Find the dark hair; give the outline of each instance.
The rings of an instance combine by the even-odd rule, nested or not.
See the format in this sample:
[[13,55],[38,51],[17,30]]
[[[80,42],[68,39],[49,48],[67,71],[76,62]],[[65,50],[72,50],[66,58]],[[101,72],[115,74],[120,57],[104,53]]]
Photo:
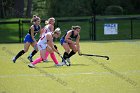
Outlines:
[[41,20],[40,19],[38,16],[34,15],[33,16],[31,20],[31,23],[36,22],[37,20]]
[[71,28],[72,30],[81,29],[81,27],[79,26],[72,26]]

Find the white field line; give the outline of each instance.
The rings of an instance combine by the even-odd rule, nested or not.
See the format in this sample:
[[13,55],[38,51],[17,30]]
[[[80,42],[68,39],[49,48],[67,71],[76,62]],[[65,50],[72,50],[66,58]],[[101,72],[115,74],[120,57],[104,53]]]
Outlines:
[[[43,77],[51,75],[56,76],[63,76],[61,77],[66,76],[71,76],[84,75],[92,75],[99,76],[108,75],[112,75],[112,73],[108,72],[78,72],[74,73],[66,73],[54,74],[50,73],[46,75],[44,74],[46,73],[42,74],[18,74],[4,75],[0,75],[0,78],[9,78],[22,77]],[[138,74],[140,75],[140,70],[129,70],[131,71],[121,72],[117,72],[123,75],[127,75]]]

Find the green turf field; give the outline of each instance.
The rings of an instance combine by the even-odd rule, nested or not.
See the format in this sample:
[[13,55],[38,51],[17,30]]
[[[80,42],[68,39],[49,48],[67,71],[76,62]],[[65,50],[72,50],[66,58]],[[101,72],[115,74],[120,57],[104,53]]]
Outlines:
[[[36,65],[36,68],[28,68],[27,65],[29,63],[27,59],[27,55],[31,52],[32,48],[30,48],[29,52],[22,56],[22,58],[18,59],[16,63],[14,64],[11,60],[14,55],[23,48],[23,44],[0,44],[0,93],[140,93],[140,40],[125,40],[121,41],[111,41],[81,42],[81,49],[82,53],[97,54],[104,55],[108,55],[111,59],[107,61],[106,59],[102,58],[92,57],[80,56],[77,54],[71,58],[72,64],[72,66],[68,67],[67,66],[59,67],[55,67],[53,62],[52,62],[50,58],[49,57],[50,62],[46,63],[41,63]],[[62,48],[58,43],[57,45],[62,54],[64,50]],[[39,52],[38,54],[33,58],[37,58],[39,56]],[[59,61],[61,61],[62,60],[58,57]]]

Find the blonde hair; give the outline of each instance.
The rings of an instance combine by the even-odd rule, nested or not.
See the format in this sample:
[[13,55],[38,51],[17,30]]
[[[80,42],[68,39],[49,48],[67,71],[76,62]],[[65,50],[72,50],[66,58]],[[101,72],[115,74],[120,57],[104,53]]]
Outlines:
[[55,18],[52,17],[47,20],[45,22],[46,25],[50,23],[51,20],[55,21]]
[[48,21],[47,19],[45,22],[45,23],[47,26],[49,22]]

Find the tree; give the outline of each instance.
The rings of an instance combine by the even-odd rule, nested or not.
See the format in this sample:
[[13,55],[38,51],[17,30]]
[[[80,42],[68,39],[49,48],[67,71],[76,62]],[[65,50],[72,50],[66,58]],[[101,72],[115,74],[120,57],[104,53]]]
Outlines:
[[140,14],[140,0],[131,0],[131,3],[134,9],[133,13],[136,14]]
[[4,16],[4,4],[3,0],[1,0],[0,5],[1,8],[0,9],[1,13],[0,11],[0,17],[3,18],[4,18],[5,14]]
[[91,0],[87,1],[88,0],[71,0],[65,1],[67,0],[60,0],[62,1],[58,0],[45,0],[50,2],[46,2],[48,9],[47,7],[48,11],[48,15],[51,16],[59,17],[66,16],[78,16],[76,15],[80,16],[84,16],[91,15],[92,11],[91,5],[89,4],[91,4]]
[[13,7],[14,3],[13,5],[13,0],[1,0],[0,3],[0,9],[1,13],[0,11],[0,17],[3,18],[7,18],[8,16],[8,18],[13,16],[14,13],[13,12],[14,8]]
[[[38,16],[42,18],[46,17],[46,11],[47,11],[45,6],[46,2],[46,0],[33,0],[32,3],[32,14],[38,15]],[[48,3],[48,2],[47,1],[47,3]]]
[[14,11],[15,17],[24,17],[24,0],[14,0]]
[[31,17],[32,4],[32,0],[28,0],[27,2],[27,6],[26,17]]
[[122,0],[120,6],[123,7],[125,15],[126,14],[133,14],[134,10],[134,6],[132,4],[131,0]]

